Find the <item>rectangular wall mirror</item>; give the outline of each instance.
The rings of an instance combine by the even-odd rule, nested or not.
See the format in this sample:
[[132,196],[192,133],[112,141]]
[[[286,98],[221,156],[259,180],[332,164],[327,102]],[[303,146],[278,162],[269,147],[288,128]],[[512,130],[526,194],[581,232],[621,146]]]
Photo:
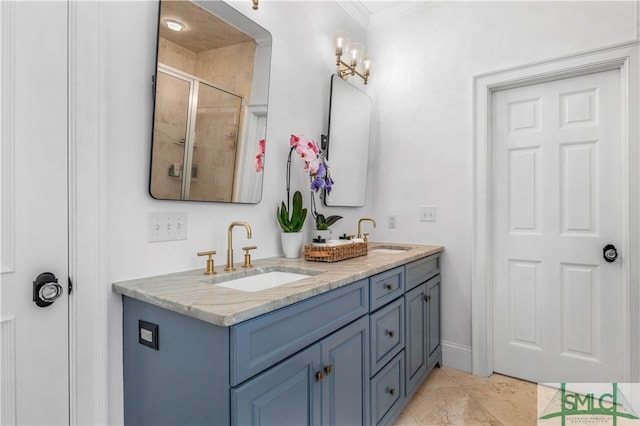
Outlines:
[[222,1],[197,1],[179,0],[159,2],[157,65],[155,77],[153,133],[149,188],[151,196],[157,199],[248,203],[258,203],[262,196],[263,170],[256,170],[256,155],[260,153],[259,141],[265,137],[266,129],[271,47],[271,36],[269,32],[238,11]]
[[369,142],[371,122],[372,99],[368,94],[334,74],[331,79],[329,121],[327,136],[328,142],[326,151],[331,169],[331,176],[336,183],[330,194],[325,194],[324,203],[328,206],[347,206],[354,207],[365,206]]

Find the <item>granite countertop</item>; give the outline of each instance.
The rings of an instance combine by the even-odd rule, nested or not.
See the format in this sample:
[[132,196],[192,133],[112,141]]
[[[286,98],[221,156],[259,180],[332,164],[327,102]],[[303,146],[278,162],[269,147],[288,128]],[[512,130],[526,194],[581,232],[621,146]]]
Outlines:
[[[369,243],[368,255],[331,263],[324,262],[306,261],[303,256],[297,259],[288,259],[281,257],[268,258],[252,261],[253,268],[243,269],[240,262],[235,264],[237,271],[224,272],[224,265],[215,267],[216,275],[203,275],[204,268],[195,270],[112,283],[112,288],[114,292],[220,326],[230,326],[291,304],[424,257],[443,251],[444,247],[427,245],[386,243]],[[255,292],[240,291],[215,285],[223,282],[272,270],[307,274],[312,276],[294,282]],[[391,252],[383,250],[376,253],[376,249],[393,247],[405,249]]]

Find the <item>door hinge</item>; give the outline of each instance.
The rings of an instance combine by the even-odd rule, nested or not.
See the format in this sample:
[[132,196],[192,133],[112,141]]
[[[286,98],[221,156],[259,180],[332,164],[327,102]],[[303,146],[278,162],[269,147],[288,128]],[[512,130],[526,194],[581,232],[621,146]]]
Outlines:
[[70,295],[71,294],[73,289],[73,285],[70,277],[68,277],[68,295]]

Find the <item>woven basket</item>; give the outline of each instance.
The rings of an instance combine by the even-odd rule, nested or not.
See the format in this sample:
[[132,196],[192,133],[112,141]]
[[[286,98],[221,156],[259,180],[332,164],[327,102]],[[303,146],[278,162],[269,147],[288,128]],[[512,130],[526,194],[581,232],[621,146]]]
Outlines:
[[356,257],[367,255],[368,249],[368,244],[364,242],[359,242],[357,243],[345,244],[337,246],[324,246],[306,245],[304,249],[305,260],[324,262],[334,262]]

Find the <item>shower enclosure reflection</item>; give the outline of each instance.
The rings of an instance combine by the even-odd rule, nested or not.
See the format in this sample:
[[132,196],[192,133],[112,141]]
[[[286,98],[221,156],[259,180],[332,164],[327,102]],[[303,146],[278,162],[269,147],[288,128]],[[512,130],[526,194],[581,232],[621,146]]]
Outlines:
[[[256,171],[254,160],[259,148],[259,140],[264,138],[266,132],[267,94],[271,47],[271,37],[268,32],[222,1],[193,2],[189,1],[161,1],[160,5],[157,56],[157,69],[155,77],[155,99],[151,163],[150,194],[158,199],[253,203],[260,202],[262,190],[262,172]],[[179,22],[180,31],[169,30],[168,22]]]
[[[160,65],[158,69],[157,82],[156,114],[154,128],[154,149],[152,163],[154,168],[152,172],[151,190],[155,197],[165,199],[185,199],[217,201],[231,201],[233,193],[234,173],[242,103],[242,97],[215,87],[194,77]],[[168,170],[161,170],[168,164]],[[199,168],[200,163],[207,166]]]

